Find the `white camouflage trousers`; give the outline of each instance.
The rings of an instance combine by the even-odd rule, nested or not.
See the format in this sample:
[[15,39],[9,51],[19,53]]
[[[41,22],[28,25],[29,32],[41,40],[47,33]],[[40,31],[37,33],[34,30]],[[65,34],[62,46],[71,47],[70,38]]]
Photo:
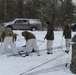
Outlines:
[[2,45],[1,53],[4,54],[8,52],[6,51],[8,46],[10,45],[12,50],[13,54],[18,54],[16,47],[15,41],[14,43],[13,41],[13,37],[5,37],[4,41]]
[[66,51],[70,51],[70,45],[71,39],[65,39],[66,49]]
[[[66,49],[66,51],[70,51],[70,47],[71,39],[65,39]],[[71,63],[71,57],[72,53],[71,55],[72,52],[71,51],[68,55],[67,53],[67,58],[66,63],[72,64]],[[69,66],[69,65],[68,64],[68,66]]]
[[[38,46],[37,45],[36,39],[31,39],[26,42],[26,47],[25,52],[29,53],[30,52],[33,50],[34,48],[34,50],[38,52],[36,52],[38,56],[39,55],[40,55]],[[32,53],[30,53],[30,54],[31,54]]]
[[47,47],[47,52],[52,53],[53,53],[53,40],[47,40],[46,49]]

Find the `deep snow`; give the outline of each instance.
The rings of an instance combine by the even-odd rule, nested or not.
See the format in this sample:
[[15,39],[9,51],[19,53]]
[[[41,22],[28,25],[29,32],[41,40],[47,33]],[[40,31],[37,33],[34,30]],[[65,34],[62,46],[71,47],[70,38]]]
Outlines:
[[[34,31],[31,33],[34,33],[36,35],[38,47],[39,47],[39,50],[43,50],[44,51],[40,51],[41,56],[38,56],[34,53],[32,53],[32,56],[24,57],[25,58],[20,57],[16,57],[12,56],[13,57],[7,57],[7,55],[1,55],[0,53],[0,75],[19,75],[23,73],[25,73],[25,75],[76,75],[72,73],[71,72],[69,69],[69,68],[61,69],[57,70],[58,68],[59,67],[54,67],[54,66],[66,63],[71,56],[71,50],[69,54],[67,54],[64,52],[65,48],[65,47],[61,49],[55,49],[53,50],[53,54],[47,55],[45,48],[46,50],[46,40],[44,40],[44,37],[46,33],[46,31]],[[58,47],[65,45],[65,40],[62,36],[62,31],[54,31],[55,38],[53,46],[53,48]],[[21,36],[21,32],[23,31],[20,30],[16,30],[14,31],[17,35],[18,33],[17,38],[17,39],[15,43],[16,43],[17,49],[18,51],[23,50],[26,48],[22,48],[23,44],[24,46],[26,42],[24,38],[24,37]],[[72,32],[72,37],[74,36],[76,32]],[[11,50],[9,45],[8,50],[9,51]],[[59,56],[61,54],[64,56]],[[64,68],[64,64],[61,68],[63,67]]]

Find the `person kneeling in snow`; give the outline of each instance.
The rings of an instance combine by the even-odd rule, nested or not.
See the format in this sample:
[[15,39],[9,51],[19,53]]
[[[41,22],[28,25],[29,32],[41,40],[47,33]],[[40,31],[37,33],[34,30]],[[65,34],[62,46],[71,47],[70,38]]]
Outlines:
[[3,54],[7,53],[6,48],[7,50],[8,45],[10,45],[12,49],[13,54],[18,54],[17,49],[16,51],[16,46],[14,42],[16,39],[15,35],[11,29],[9,28],[5,28],[2,34],[3,37],[4,35],[4,38],[2,46],[1,53]]
[[31,53],[33,48],[35,50],[38,56],[40,56],[39,50],[37,46],[36,38],[34,34],[30,32],[26,31],[24,31],[23,33],[22,31],[22,36],[24,36],[26,41],[26,50],[23,51],[27,54],[26,55],[32,54]]

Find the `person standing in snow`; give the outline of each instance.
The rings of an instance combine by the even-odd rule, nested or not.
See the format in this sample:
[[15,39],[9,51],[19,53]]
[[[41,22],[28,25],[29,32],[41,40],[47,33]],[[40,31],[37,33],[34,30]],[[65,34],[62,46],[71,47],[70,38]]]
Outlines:
[[47,40],[46,49],[47,47],[47,54],[53,54],[53,47],[52,49],[53,45],[54,35],[54,29],[50,22],[48,22],[50,21],[46,22],[47,30],[47,32],[44,38],[45,39]]
[[30,55],[32,51],[33,48],[35,50],[38,56],[40,56],[39,50],[37,44],[35,35],[32,33],[27,31],[23,31],[25,32],[22,32],[22,36],[24,36],[26,41],[26,50],[23,51],[27,54],[25,55]]
[[15,40],[16,40],[14,32],[9,28],[6,27],[3,32],[2,35],[3,37],[4,35],[4,40],[2,46],[1,52],[2,54],[6,54],[8,52],[6,50],[9,44],[11,46],[13,54],[18,54],[16,47]]
[[71,37],[71,27],[70,27],[68,22],[66,20],[64,23],[63,35],[65,39],[66,48],[65,52],[68,53],[70,51],[70,47]]

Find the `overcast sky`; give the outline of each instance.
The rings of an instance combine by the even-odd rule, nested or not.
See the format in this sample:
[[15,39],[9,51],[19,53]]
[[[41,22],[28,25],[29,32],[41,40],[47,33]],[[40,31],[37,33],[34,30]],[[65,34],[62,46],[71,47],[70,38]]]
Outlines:
[[73,1],[76,6],[76,0],[73,0]]

